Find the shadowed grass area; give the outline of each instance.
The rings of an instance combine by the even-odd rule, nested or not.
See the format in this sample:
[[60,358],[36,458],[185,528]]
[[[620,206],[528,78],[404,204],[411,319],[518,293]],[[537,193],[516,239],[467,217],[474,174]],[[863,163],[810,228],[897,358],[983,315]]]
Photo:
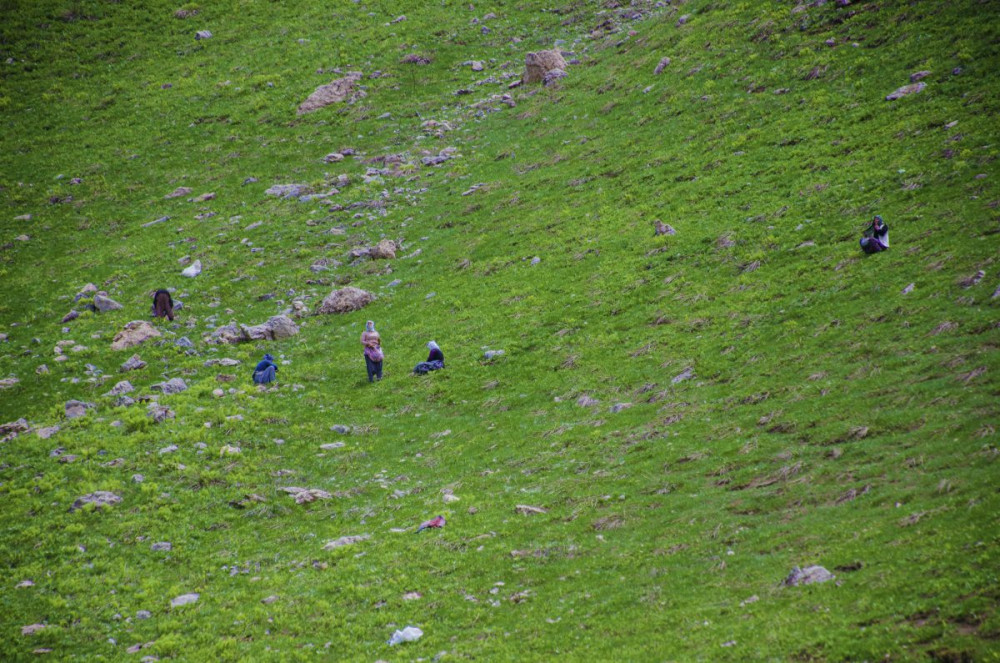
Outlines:
[[[997,25],[990,2],[749,3],[736,1],[511,3],[133,3],[0,1],[0,279],[0,374],[0,422],[27,421],[0,445],[2,657],[21,661],[44,649],[56,657],[254,660],[440,658],[503,660],[989,660],[996,655],[998,350]],[[148,318],[151,292],[165,286],[183,306],[174,322],[153,321],[162,336],[134,349],[112,352],[111,339],[128,321]],[[294,337],[229,346],[212,343],[212,332],[231,321],[253,326],[281,313],[293,316],[301,330]],[[556,47],[571,64],[558,86],[518,85],[526,52]],[[366,319],[376,320],[387,356],[383,383],[367,385],[358,339]],[[356,71],[362,73],[350,99],[302,116],[295,110],[315,88]],[[364,310],[342,315],[312,315],[331,289],[349,284],[377,295]],[[875,213],[891,227],[891,250],[864,257],[857,238]],[[182,377],[188,390],[156,398],[176,415],[157,424],[146,411],[154,383]],[[448,368],[420,378],[408,374],[433,338],[445,351]],[[259,392],[249,374],[264,351],[277,357],[279,387]],[[781,585],[793,566],[827,568],[836,580],[798,588]],[[124,308],[97,314],[73,298],[90,282]],[[112,507],[70,510],[75,500],[98,490],[123,498]],[[395,259],[370,260],[355,253],[386,238],[398,243]],[[424,629],[420,641],[391,649],[385,641],[406,624]],[[298,505],[288,487],[320,489],[330,497]],[[63,405],[72,398],[95,404],[85,417],[68,419]],[[130,406],[107,393],[121,379],[135,386]],[[927,87],[893,102],[884,98],[912,79]],[[417,524],[440,513],[448,525],[414,535]],[[301,185],[288,199],[265,194],[275,183]],[[118,372],[134,352],[149,364],[139,371]],[[370,538],[328,550],[325,543],[360,534]],[[196,279],[179,275],[193,259],[204,265]],[[197,603],[173,607],[170,600],[194,591]],[[656,220],[677,232],[654,237]]]

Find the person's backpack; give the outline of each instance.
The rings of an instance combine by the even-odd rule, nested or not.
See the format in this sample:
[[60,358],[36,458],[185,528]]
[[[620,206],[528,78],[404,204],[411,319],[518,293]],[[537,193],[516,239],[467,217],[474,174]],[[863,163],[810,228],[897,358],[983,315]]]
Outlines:
[[370,360],[374,362],[381,362],[384,358],[384,354],[380,347],[376,346],[374,347],[370,346],[366,346],[364,351],[364,355]]

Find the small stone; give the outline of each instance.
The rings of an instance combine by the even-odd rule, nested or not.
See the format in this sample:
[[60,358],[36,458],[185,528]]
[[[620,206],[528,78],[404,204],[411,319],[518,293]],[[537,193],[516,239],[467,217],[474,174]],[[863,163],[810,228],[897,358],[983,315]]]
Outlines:
[[171,444],[167,446],[160,449],[158,453],[162,455],[175,452],[180,448],[176,445]]
[[182,270],[181,274],[186,277],[193,278],[199,275],[202,271],[202,264],[200,260],[195,260],[191,265]]
[[148,364],[140,359],[138,354],[135,354],[121,365],[120,371],[124,372],[142,369]]
[[87,411],[96,407],[95,404],[76,400],[70,400],[65,403],[65,414],[68,419],[78,418],[86,415]]
[[133,474],[131,478],[132,482],[135,483],[143,483],[144,481],[144,475],[140,474]]
[[115,384],[115,385],[110,391],[105,394],[107,396],[118,396],[133,392],[135,389],[133,385],[127,380],[122,380]]
[[351,428],[347,426],[343,425],[334,425],[330,427],[330,430],[339,434],[345,435],[351,433]]
[[77,310],[72,310],[61,319],[61,323],[67,323],[78,318],[80,314]]
[[155,552],[166,551],[172,551],[172,544],[169,542],[158,542],[151,545],[151,550]]
[[94,504],[96,508],[101,508],[107,506],[118,504],[122,501],[121,497],[113,493],[106,491],[96,491],[96,492],[83,496],[74,501],[69,512],[75,511],[87,504]]
[[324,162],[329,163],[333,163],[343,161],[345,158],[343,154],[337,152],[328,154],[324,158]]
[[276,595],[272,595],[261,599],[261,603],[268,605],[272,604],[279,600],[279,597]]
[[576,402],[577,406],[582,407],[591,407],[599,404],[600,401],[586,394],[579,396]]
[[497,357],[505,355],[505,351],[501,349],[498,350],[488,350],[484,352],[484,358],[487,360],[491,360]]
[[178,596],[170,601],[171,607],[177,607],[194,603],[199,600],[200,594],[198,593],[189,593]]
[[206,30],[200,30],[195,33],[195,40],[202,40],[209,39],[213,37],[213,35],[210,31]]
[[139,620],[145,620],[151,618],[152,616],[151,612],[146,610],[140,610],[136,612],[135,618]]
[[23,580],[16,585],[16,588],[25,588],[34,586],[36,584],[31,580]]
[[107,312],[122,309],[122,305],[109,297],[98,294],[93,297],[93,304],[96,309],[101,312]]
[[48,427],[40,428],[35,431],[37,436],[41,439],[49,439],[58,432],[59,432],[60,428],[58,425]]
[[516,514],[523,515],[538,515],[547,513],[547,509],[542,508],[528,505],[517,505],[514,510]]
[[194,191],[189,187],[182,187],[177,188],[172,192],[164,196],[165,199],[170,199],[185,196],[190,194]]
[[654,75],[659,75],[664,71],[666,67],[670,65],[671,61],[670,57],[663,57],[656,66],[654,70]]
[[183,379],[179,378],[173,378],[168,381],[154,384],[150,388],[151,390],[158,391],[168,395],[182,392],[188,389],[188,387]]
[[903,97],[918,93],[926,88],[926,84],[922,82],[903,86],[899,88],[885,97],[886,101],[892,101],[897,100]]
[[821,566],[812,566],[801,569],[796,565],[783,582],[784,586],[795,586],[826,582],[835,578],[831,573]]
[[915,287],[915,283],[909,283],[900,293],[904,295],[908,294],[913,291]]
[[345,536],[329,542],[324,545],[323,550],[332,550],[341,547],[361,542],[370,538],[369,534],[362,534],[364,535]]
[[22,636],[26,636],[31,635],[47,627],[45,624],[30,624],[32,625],[23,626],[21,630]]

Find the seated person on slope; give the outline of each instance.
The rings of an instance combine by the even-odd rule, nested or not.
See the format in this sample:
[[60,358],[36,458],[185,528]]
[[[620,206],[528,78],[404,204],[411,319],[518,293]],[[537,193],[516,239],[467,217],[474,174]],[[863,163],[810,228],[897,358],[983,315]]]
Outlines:
[[871,224],[865,231],[863,236],[860,241],[860,245],[863,251],[867,254],[877,253],[889,249],[888,226],[883,221],[881,216],[876,215]]

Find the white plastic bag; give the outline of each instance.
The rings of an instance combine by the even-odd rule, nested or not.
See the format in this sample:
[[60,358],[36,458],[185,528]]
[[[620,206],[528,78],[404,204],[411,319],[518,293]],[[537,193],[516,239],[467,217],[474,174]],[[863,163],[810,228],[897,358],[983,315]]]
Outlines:
[[419,628],[411,626],[408,626],[403,629],[395,631],[388,642],[389,645],[395,645],[406,642],[412,642],[417,640],[423,635],[423,631]]

